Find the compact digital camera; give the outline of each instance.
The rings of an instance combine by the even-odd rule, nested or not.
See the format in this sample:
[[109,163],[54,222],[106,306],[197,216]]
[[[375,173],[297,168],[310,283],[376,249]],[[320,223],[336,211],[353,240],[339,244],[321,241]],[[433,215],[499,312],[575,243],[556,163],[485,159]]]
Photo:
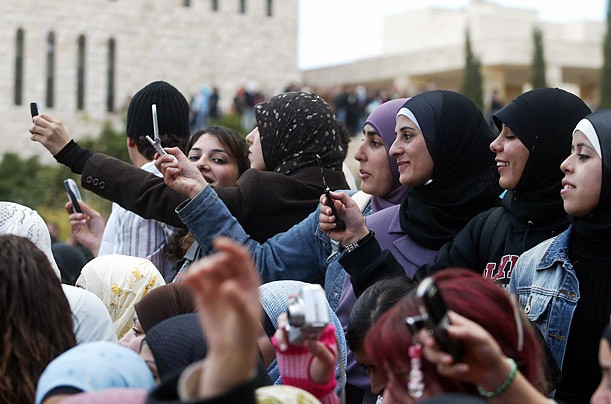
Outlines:
[[329,322],[329,317],[328,306],[325,293],[321,286],[316,284],[309,284],[304,286],[298,295],[290,297],[287,306],[287,320],[286,329],[288,334],[289,342],[294,345],[302,345],[306,339],[310,339],[317,340]]

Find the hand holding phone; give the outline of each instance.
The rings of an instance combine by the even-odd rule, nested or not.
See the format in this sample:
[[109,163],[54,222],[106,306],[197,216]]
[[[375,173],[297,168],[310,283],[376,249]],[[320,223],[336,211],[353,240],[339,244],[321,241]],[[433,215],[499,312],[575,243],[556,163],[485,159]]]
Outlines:
[[30,103],[30,109],[32,118],[40,114],[40,108],[39,103],[34,101]]
[[327,185],[320,156],[316,153],[316,158],[320,171],[324,190],[327,200],[327,205],[331,208],[333,215],[335,219],[336,226],[338,230],[342,231],[346,229],[346,225],[344,221],[340,217],[338,213],[334,203],[334,199],[332,198],[330,193],[330,189]]
[[432,331],[434,337],[441,350],[445,351],[453,357],[454,363],[459,362],[463,354],[463,348],[460,342],[450,337],[447,332],[447,328],[451,323],[448,314],[446,305],[440,290],[432,277],[427,277],[421,282],[416,291],[419,307],[422,317],[424,326]]
[[82,198],[79,190],[76,183],[73,179],[65,179],[64,182],[64,186],[66,190],[66,193],[69,199],[72,204],[74,214],[75,213],[83,213],[81,208],[79,202]]

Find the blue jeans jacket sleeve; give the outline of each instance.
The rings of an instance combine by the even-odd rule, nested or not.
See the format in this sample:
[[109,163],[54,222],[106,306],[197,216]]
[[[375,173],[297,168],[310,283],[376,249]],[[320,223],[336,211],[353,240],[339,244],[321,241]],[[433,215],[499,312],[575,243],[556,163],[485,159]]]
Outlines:
[[320,284],[325,287],[330,305],[335,310],[338,304],[345,272],[337,262],[338,253],[331,257],[333,250],[333,242],[318,229],[319,208],[286,232],[278,234],[263,243],[259,243],[249,237],[239,223],[231,214],[212,188],[207,187],[192,200],[186,201],[177,207],[176,211],[179,217],[195,236],[205,255],[210,252],[213,239],[219,236],[229,237],[245,245],[250,251],[257,266],[263,282],[288,279]]

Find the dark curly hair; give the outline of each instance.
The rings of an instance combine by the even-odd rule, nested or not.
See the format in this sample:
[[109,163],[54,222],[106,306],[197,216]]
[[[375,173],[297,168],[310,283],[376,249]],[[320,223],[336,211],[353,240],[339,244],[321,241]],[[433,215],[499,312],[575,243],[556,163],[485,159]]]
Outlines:
[[0,239],[0,328],[0,396],[4,402],[21,403],[34,402],[36,386],[41,374],[49,362],[76,344],[70,307],[59,280],[51,266],[46,255],[28,239],[13,235],[2,235]]

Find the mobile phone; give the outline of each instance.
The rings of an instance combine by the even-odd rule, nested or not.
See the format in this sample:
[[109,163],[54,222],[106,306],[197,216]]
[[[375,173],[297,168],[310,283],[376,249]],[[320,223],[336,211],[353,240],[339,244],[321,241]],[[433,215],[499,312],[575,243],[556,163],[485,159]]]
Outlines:
[[420,311],[424,321],[424,326],[432,331],[433,336],[441,349],[451,355],[456,363],[460,360],[463,354],[463,348],[460,342],[450,337],[447,332],[447,328],[451,323],[447,311],[447,307],[440,290],[433,278],[427,276],[419,285],[416,292]]
[[331,208],[333,216],[335,217],[335,221],[337,229],[341,231],[346,230],[346,225],[344,221],[340,217],[338,213],[334,203],[334,199],[332,198],[330,193],[330,189],[327,185],[320,156],[317,154],[315,155],[320,171],[324,192],[326,196],[327,200],[327,205]]
[[32,118],[40,114],[40,110],[39,103],[37,102],[31,102],[30,105],[30,109]]
[[157,109],[156,104],[152,104],[151,107],[154,136],[153,140],[149,135],[146,135],[146,138],[156,151],[159,155],[163,155],[167,154],[161,145],[160,141],[158,125]]
[[81,208],[79,202],[82,198],[79,190],[76,183],[73,179],[65,179],[64,182],[64,186],[68,197],[72,204],[74,214],[75,213],[83,213]]

